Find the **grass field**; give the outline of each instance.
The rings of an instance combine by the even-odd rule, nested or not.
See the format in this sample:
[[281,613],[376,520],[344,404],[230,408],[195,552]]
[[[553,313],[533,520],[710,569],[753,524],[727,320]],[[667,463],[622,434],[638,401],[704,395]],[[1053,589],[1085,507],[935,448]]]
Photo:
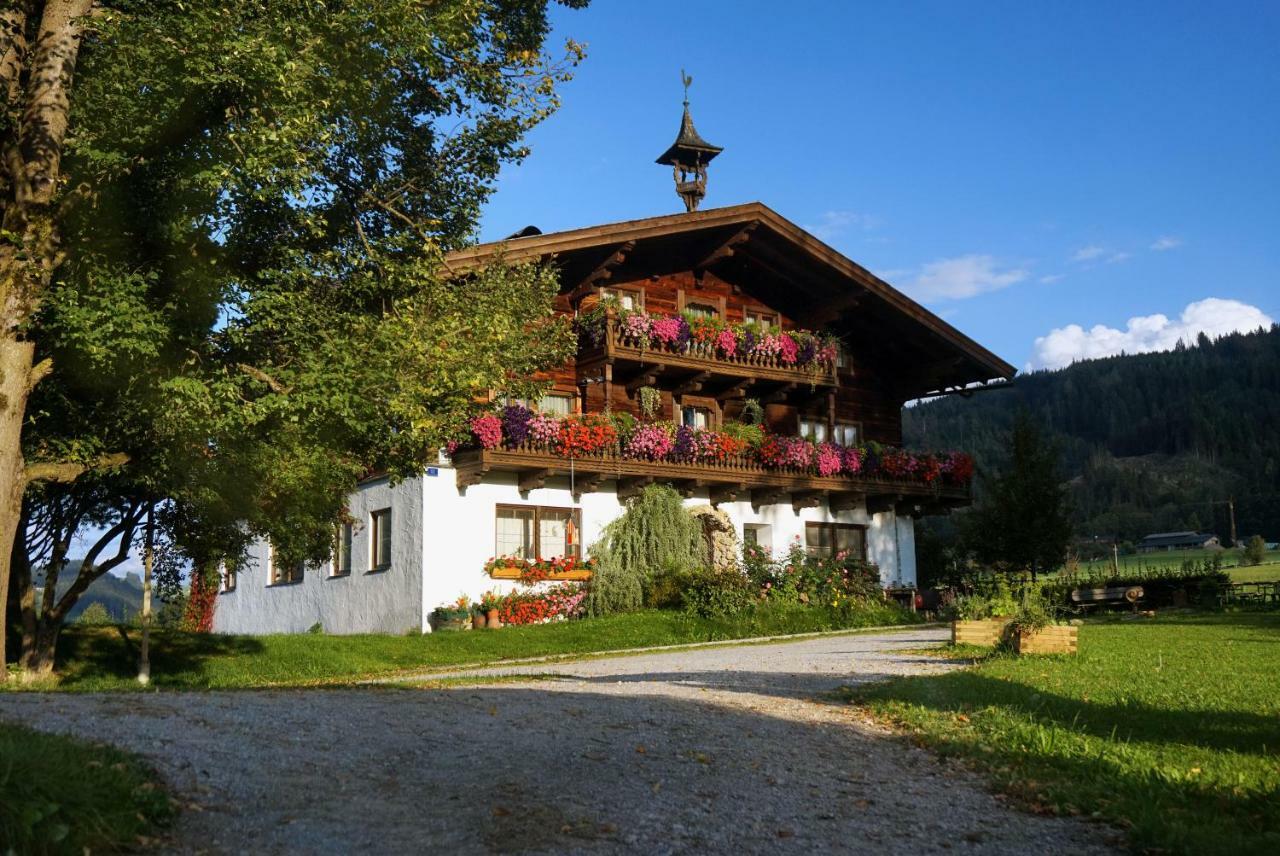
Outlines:
[[[418,668],[429,669],[528,657],[588,654],[620,649],[906,623],[918,619],[897,607],[876,605],[853,613],[814,607],[760,609],[749,615],[732,619],[706,619],[678,612],[652,610],[602,618],[533,626],[407,636],[372,635],[332,636],[306,634],[259,636],[156,633],[152,649],[152,682],[155,687],[170,689],[214,689],[330,683]],[[116,627],[97,628],[73,626],[64,631],[59,647],[59,689],[91,691],[135,689],[137,630],[130,630],[127,644]],[[11,690],[22,689],[15,680],[4,685]]]
[[912,678],[847,691],[846,697],[912,732],[937,751],[966,758],[989,774],[996,786],[1036,811],[1096,815],[1128,829],[1133,848],[1146,852],[1198,854],[1280,854],[1280,614],[1189,614],[1149,621],[1105,621],[1083,626],[1077,657],[988,656],[971,669],[939,676]]
[[[1185,561],[1200,561],[1217,555],[1221,556],[1224,568],[1236,582],[1255,581],[1280,581],[1280,553],[1269,552],[1263,564],[1255,566],[1239,566],[1242,550],[1229,549],[1217,551],[1194,550],[1119,556],[1119,565],[1122,573],[1162,568],[1180,568]],[[1112,566],[1111,558],[1079,563],[1080,573],[1111,571]]]
[[93,745],[12,725],[0,724],[0,845],[8,853],[35,854],[71,854],[123,850],[141,843],[140,839],[172,814],[170,802],[151,770],[130,755],[105,746]]

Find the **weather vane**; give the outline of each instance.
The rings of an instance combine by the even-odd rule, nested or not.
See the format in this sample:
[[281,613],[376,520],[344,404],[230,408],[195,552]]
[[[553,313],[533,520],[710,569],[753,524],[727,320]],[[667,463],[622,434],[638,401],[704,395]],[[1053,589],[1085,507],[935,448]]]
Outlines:
[[695,128],[690,114],[688,92],[693,79],[682,67],[680,71],[684,92],[684,108],[680,129],[675,142],[656,160],[658,164],[671,166],[678,196],[683,200],[688,212],[694,212],[705,195],[707,176],[707,164],[722,151],[721,147],[714,146],[702,139]]
[[683,67],[681,70],[681,75],[684,91],[684,105],[687,106],[689,102],[688,91],[689,91],[689,87],[693,81],[693,78],[685,73]]

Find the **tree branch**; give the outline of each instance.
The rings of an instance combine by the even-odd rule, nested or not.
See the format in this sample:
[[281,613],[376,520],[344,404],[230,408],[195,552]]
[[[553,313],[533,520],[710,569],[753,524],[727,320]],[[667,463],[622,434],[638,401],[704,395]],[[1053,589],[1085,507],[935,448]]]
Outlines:
[[52,358],[45,358],[33,366],[29,373],[27,384],[28,391],[33,389],[53,370],[53,363]]
[[112,468],[122,466],[131,459],[127,453],[104,454],[91,461],[85,462],[50,462],[30,464],[24,469],[24,480],[28,483],[43,481],[62,483],[73,482],[86,472]]
[[282,395],[289,395],[292,391],[292,387],[283,384],[273,377],[259,369],[247,364],[241,363],[237,365],[241,372],[267,385],[272,391]]
[[[144,515],[143,510],[146,506],[142,503],[133,503],[119,521],[100,538],[86,555],[75,580],[53,609],[47,613],[47,620],[53,624],[59,623],[93,582],[128,559],[134,531]],[[119,538],[116,554],[101,564],[96,562],[97,558],[110,542]]]

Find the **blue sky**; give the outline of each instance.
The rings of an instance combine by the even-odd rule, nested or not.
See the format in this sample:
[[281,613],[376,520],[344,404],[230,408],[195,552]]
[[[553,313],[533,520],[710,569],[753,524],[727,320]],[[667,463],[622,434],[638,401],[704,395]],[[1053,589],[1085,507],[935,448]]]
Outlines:
[[1203,328],[1214,334],[1280,317],[1280,3],[796,3],[599,0],[585,11],[557,10],[555,42],[569,36],[588,43],[588,58],[562,92],[563,108],[530,136],[532,156],[506,172],[482,219],[481,239],[498,239],[532,223],[547,231],[681,211],[667,168],[652,163],[674,137],[680,117],[680,67],[692,74],[691,105],[701,134],[726,150],[712,165],[706,207],[760,200],[914,296],[1017,366],[1054,366],[1082,356],[1164,347]]

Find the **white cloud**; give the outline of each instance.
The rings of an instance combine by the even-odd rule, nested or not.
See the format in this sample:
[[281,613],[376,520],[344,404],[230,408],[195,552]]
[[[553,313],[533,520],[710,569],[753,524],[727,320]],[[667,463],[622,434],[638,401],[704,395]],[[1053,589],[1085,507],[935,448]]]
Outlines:
[[852,229],[866,231],[873,230],[880,225],[879,219],[873,216],[846,210],[828,210],[820,215],[817,223],[806,225],[803,228],[821,240],[828,241]]
[[1250,331],[1271,326],[1273,320],[1257,307],[1232,299],[1209,298],[1188,304],[1178,320],[1170,320],[1164,313],[1130,318],[1124,331],[1099,324],[1088,330],[1075,323],[1055,330],[1035,340],[1031,365],[1035,368],[1060,368],[1075,361],[1105,357],[1120,354],[1171,350],[1180,339],[1190,346],[1201,332],[1212,338],[1239,331]]
[[905,284],[904,288],[915,299],[925,301],[966,298],[1003,289],[1025,279],[1029,273],[1023,268],[1002,268],[999,262],[991,255],[971,254],[963,256],[935,261],[924,265],[912,282]]
[[1117,252],[1108,257],[1107,262],[1109,264],[1114,264],[1123,262],[1127,260],[1131,257],[1131,253],[1120,251],[1122,252]]
[[1101,256],[1106,252],[1105,248],[1095,245],[1090,245],[1077,250],[1072,256],[1072,261],[1080,262],[1093,260]]
[[1150,245],[1149,249],[1156,251],[1167,251],[1179,247],[1182,243],[1181,239],[1171,236],[1160,236],[1157,240]]
[[1060,281],[1065,277],[1061,274],[1052,274],[1050,275],[1041,276],[1038,281],[1042,284],[1051,284]]

